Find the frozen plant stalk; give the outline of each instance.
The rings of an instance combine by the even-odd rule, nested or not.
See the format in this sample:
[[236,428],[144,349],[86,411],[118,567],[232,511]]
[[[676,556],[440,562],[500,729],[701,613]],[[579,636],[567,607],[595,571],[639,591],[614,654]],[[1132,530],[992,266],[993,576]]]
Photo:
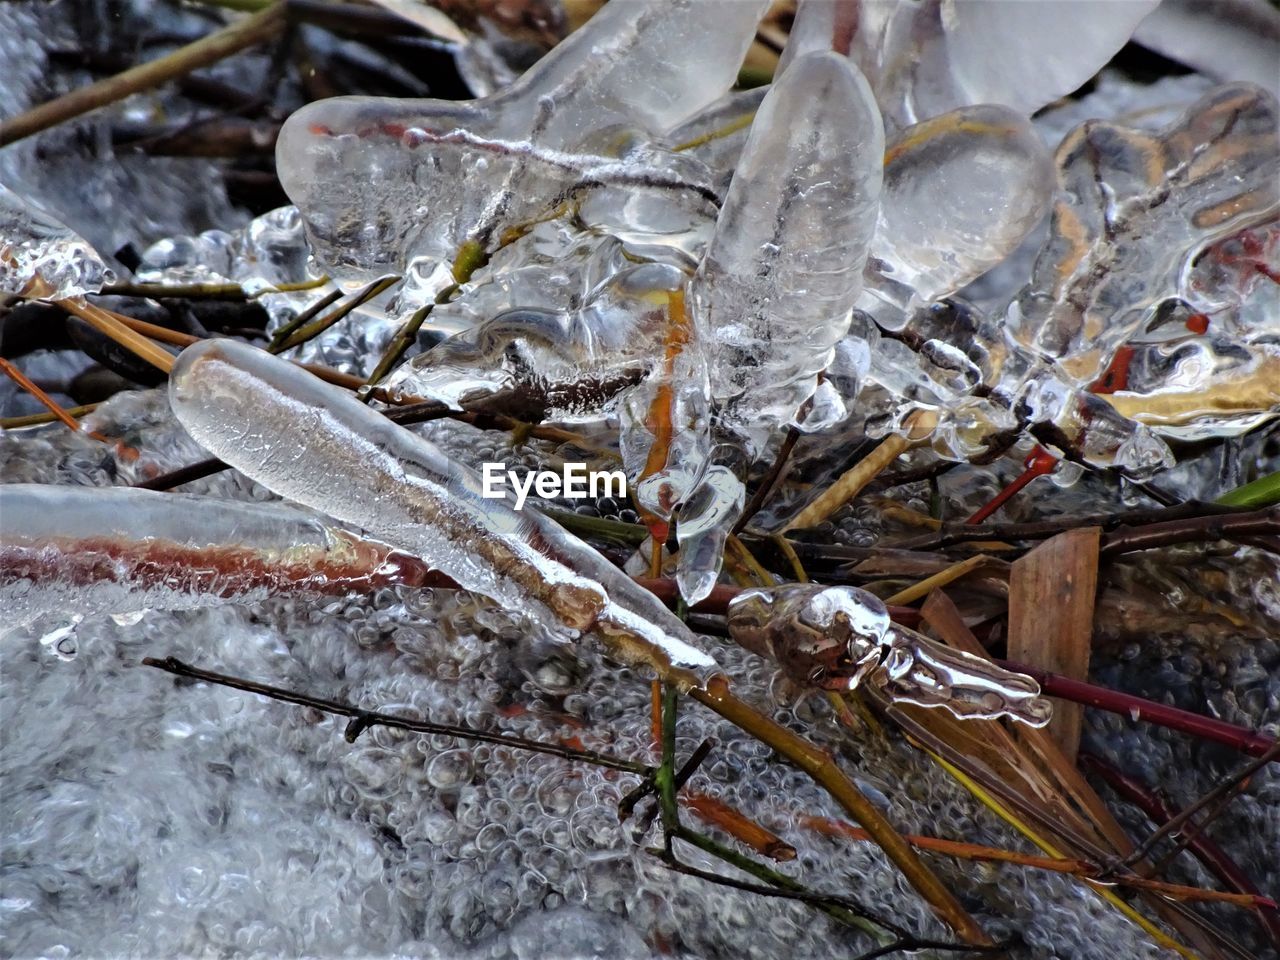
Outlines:
[[645,664],[686,687],[700,684],[717,669],[713,660],[697,648],[695,636],[651,594],[634,583],[591,548],[536,511],[516,512],[506,501],[482,498],[480,476],[450,459],[433,444],[396,425],[356,400],[299,368],[258,349],[232,341],[205,341],[184,350],[170,375],[170,400],[177,417],[195,439],[216,455],[279,494],[333,516],[424,560],[463,586],[571,632],[596,632],[615,656],[627,663]]
[[707,254],[691,284],[697,336],[710,353],[712,397],[724,404],[724,421],[744,436],[753,455],[763,448],[771,432],[792,420],[800,405],[814,392],[817,374],[829,364],[835,344],[848,330],[850,310],[860,292],[868,245],[874,230],[881,184],[884,142],[880,116],[866,82],[848,60],[833,53],[815,53],[796,60],[764,99],[735,173]]
[[732,638],[750,651],[778,663],[791,678],[832,690],[852,690],[867,680],[881,685],[893,700],[928,707],[943,707],[959,718],[993,719],[1005,716],[1040,728],[1051,719],[1051,704],[1041,697],[1037,681],[964,652],[946,647],[912,630],[893,624],[884,603],[872,593],[853,587],[793,584],[771,589],[750,589],[738,595],[729,606],[728,623]]
[[235,502],[125,488],[89,488],[32,484],[0,484],[0,605],[5,611],[6,626],[21,626],[48,615],[77,618],[102,614],[125,615],[152,609],[187,609],[227,602],[250,603],[277,594],[341,594],[372,591],[389,584],[422,584],[427,573],[421,561],[332,527],[290,505]]

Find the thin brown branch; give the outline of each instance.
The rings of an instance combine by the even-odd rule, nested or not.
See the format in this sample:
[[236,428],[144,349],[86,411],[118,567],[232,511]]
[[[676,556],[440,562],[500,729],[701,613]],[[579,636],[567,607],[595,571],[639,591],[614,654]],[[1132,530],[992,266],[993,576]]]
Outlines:
[[119,101],[135,93],[152,88],[224,59],[244,49],[261,44],[279,34],[285,26],[285,3],[276,3],[259,13],[244,19],[156,60],[136,66],[117,75],[71,92],[0,123],[0,148],[99,108]]
[[367,729],[378,726],[420,734],[445,735],[475,742],[486,743],[553,756],[644,776],[651,776],[653,771],[648,766],[601,753],[507,735],[497,734],[462,726],[415,720],[375,711],[363,710],[345,702],[316,697],[294,691],[191,666],[173,657],[161,659],[147,657],[142,660],[143,665],[155,668],[185,679],[207,682],[314,709],[331,715],[348,717],[350,721],[344,732],[345,739],[352,743]]

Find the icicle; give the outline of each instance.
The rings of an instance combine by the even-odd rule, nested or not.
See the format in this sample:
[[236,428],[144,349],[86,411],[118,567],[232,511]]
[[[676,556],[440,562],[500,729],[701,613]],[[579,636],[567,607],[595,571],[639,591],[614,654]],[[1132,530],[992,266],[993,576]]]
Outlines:
[[85,617],[108,613],[120,616],[150,609],[184,609],[229,602],[253,602],[278,593],[342,594],[371,591],[390,584],[420,584],[427,573],[421,562],[383,544],[362,540],[287,505],[245,503],[124,488],[91,488],[26,484],[0,485],[0,600],[7,626],[21,626],[48,615]]
[[200,444],[275,492],[357,526],[443,571],[461,586],[540,617],[551,627],[600,634],[613,654],[627,663],[645,663],[683,684],[698,684],[716,669],[713,660],[697,648],[695,636],[652,595],[635,584],[591,548],[536,511],[517,512],[505,500],[484,498],[480,477],[427,442],[296,366],[249,346],[231,341],[208,341],[188,347],[180,356],[170,380],[170,401],[180,421]]
[[691,285],[697,337],[711,353],[710,382],[713,397],[725,404],[724,421],[745,436],[752,454],[762,449],[771,431],[789,422],[816,385],[816,375],[830,362],[834,345],[848,329],[848,313],[861,288],[861,274],[875,218],[881,183],[883,137],[878,114],[866,83],[846,59],[830,53],[808,55],[797,60],[765,97],[736,170],[709,249]]
[[893,700],[928,707],[942,707],[961,719],[993,719],[1005,716],[1039,728],[1051,718],[1051,707],[1032,678],[1006,670],[984,659],[941,645],[916,632],[893,624],[881,599],[855,587],[793,584],[771,589],[750,589],[738,595],[729,606],[728,623],[732,638],[750,651],[777,662],[791,678],[832,690],[850,690],[867,681],[882,686]]

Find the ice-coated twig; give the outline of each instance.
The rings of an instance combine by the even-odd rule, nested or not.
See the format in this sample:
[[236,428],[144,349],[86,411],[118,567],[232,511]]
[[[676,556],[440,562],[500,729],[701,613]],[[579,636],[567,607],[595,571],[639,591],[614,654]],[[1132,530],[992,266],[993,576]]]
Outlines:
[[792,679],[833,690],[851,690],[868,681],[882,686],[892,700],[948,710],[957,717],[992,719],[1006,716],[1039,728],[1050,720],[1051,707],[1034,680],[958,650],[951,649],[909,629],[893,624],[888,609],[878,597],[856,587],[791,584],[769,589],[751,589],[740,594],[729,604],[728,621],[731,636],[749,650],[777,662]]
[[103,614],[131,614],[150,609],[186,609],[228,602],[251,603],[275,594],[343,594],[372,591],[392,584],[422,585],[431,578],[420,560],[336,528],[289,505],[244,503],[126,488],[87,488],[29,484],[0,485],[0,599],[8,628],[31,623],[46,615],[81,617]]
[[331,388],[304,371],[263,351],[233,341],[206,341],[182,352],[170,382],[170,397],[175,413],[194,438],[209,450],[275,492],[361,528],[389,544],[417,556],[469,589],[531,613],[571,633],[593,631],[621,661],[647,664],[683,687],[698,686],[717,670],[714,661],[699,649],[695,636],[659,602],[584,543],[536,511],[518,512],[504,500],[483,498],[480,476],[450,459],[433,444],[392,423],[351,396]]

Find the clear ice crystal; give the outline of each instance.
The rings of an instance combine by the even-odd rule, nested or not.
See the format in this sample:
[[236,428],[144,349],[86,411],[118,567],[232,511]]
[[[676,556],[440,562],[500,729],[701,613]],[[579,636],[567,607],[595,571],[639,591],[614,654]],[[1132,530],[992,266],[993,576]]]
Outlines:
[[385,382],[388,389],[449,404],[456,409],[502,395],[504,412],[533,422],[550,418],[565,422],[608,419],[613,410],[612,397],[647,373],[659,348],[668,296],[684,288],[686,273],[666,264],[652,263],[621,267],[595,289],[579,309],[568,311],[528,308],[506,310],[461,331],[399,367]]
[[862,272],[875,222],[882,177],[883,135],[879,115],[866,83],[849,61],[830,52],[802,57],[777,81],[763,101],[734,174],[711,244],[690,288],[697,337],[710,353],[711,395],[724,405],[723,420],[746,437],[750,451],[759,452],[774,429],[791,421],[802,403],[814,392],[817,374],[829,364],[835,344],[848,330],[849,311],[861,289]]
[[803,0],[797,19],[797,31],[807,50],[827,38],[828,48],[847,52],[870,82],[884,115],[886,129],[898,130],[954,109],[983,103],[1004,105],[1027,115],[1076,89],[1095,75],[1128,40],[1139,22],[1158,5],[1159,0],[1115,0],[1083,4],[1076,0],[888,0],[851,4],[833,0]]
[[1180,121],[1155,134],[1097,121],[1086,122],[1066,138],[1056,154],[1064,192],[1054,208],[1051,235],[1037,260],[1031,283],[1015,298],[1006,315],[1007,330],[1020,346],[1055,362],[1081,387],[1101,376],[1119,348],[1155,319],[1155,305],[1178,290],[1181,277],[1197,255],[1208,246],[1247,227],[1274,219],[1280,206],[1280,179],[1276,174],[1275,155],[1278,133],[1278,111],[1275,99],[1257,87],[1239,84],[1219,87],[1189,109]]
[[866,272],[866,289],[858,305],[891,321],[896,311],[875,311],[880,299],[903,311],[953,294],[1010,255],[1047,213],[1055,190],[1055,171],[1051,157],[1027,119],[1009,108],[990,104],[959,109],[909,127],[887,144],[880,211]]
[[728,623],[731,637],[747,649],[780,665],[787,675],[800,682],[835,690],[850,690],[867,681],[882,686],[894,701],[946,709],[961,719],[1008,717],[1039,728],[1051,718],[1051,707],[1033,678],[1001,668],[981,658],[940,644],[915,631],[894,624],[884,603],[875,595],[855,587],[812,584],[791,584],[774,588],[755,588],[742,592],[729,604]]
[[206,341],[183,350],[170,378],[170,401],[176,415],[197,442],[275,492],[365,530],[375,537],[426,561],[466,589],[481,593],[572,635],[592,630],[623,662],[647,664],[685,684],[699,683],[715,670],[715,662],[700,650],[694,635],[650,593],[626,577],[596,551],[538,512],[517,512],[506,500],[483,498],[481,478],[428,441],[396,425],[347,394],[325,384],[298,367],[253,347],[230,341]]
[[[449,263],[468,243],[489,249],[504,230],[544,218],[549,200],[578,203],[586,190],[612,186],[652,195],[659,209],[644,212],[660,221],[700,216],[716,201],[705,167],[694,158],[671,155],[648,142],[722,96],[731,86],[764,8],[764,0],[657,0],[607,6],[510,86],[482,100],[460,103],[345,97],[312,104],[295,113],[284,126],[276,149],[282,185],[303,213],[317,255],[337,276],[371,276],[403,269],[418,256]],[[615,202],[594,207],[607,217],[617,213]]]
[[115,280],[113,274],[89,243],[42,209],[0,183],[0,292],[31,298],[58,300],[97,292],[106,284]]

